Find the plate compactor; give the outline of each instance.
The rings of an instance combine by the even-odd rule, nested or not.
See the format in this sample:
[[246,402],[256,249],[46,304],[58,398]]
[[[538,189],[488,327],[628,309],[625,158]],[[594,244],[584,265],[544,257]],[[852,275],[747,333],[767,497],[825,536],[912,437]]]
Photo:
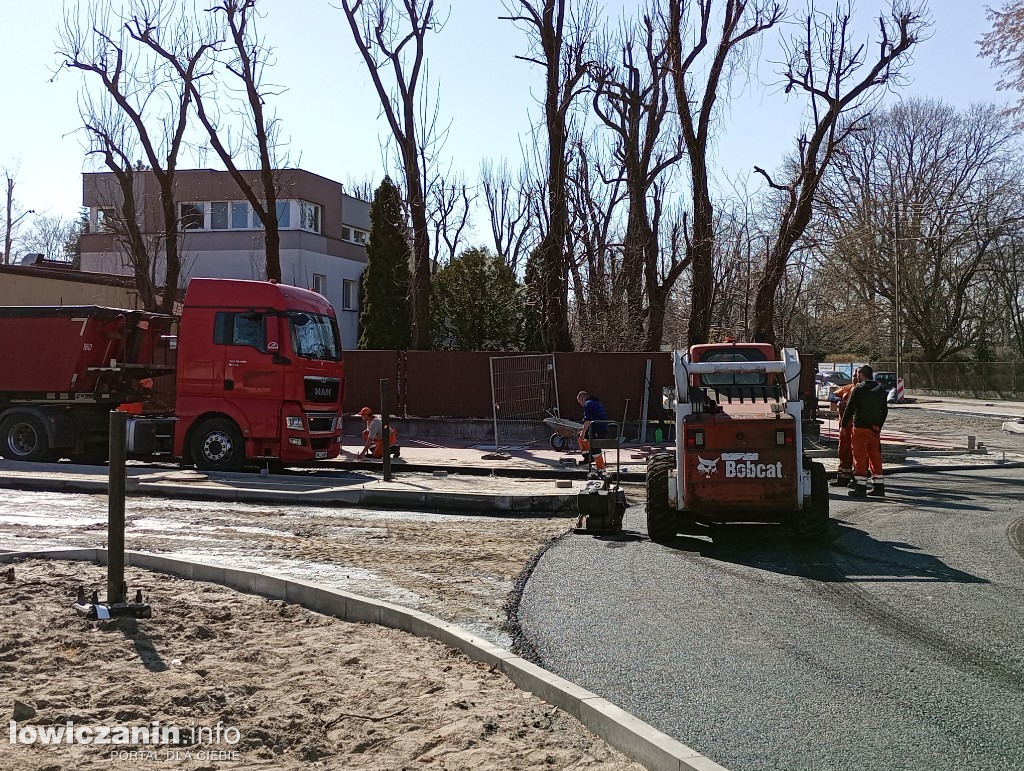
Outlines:
[[615,474],[588,481],[587,485],[577,494],[577,504],[579,515],[574,532],[578,534],[615,535],[621,533],[626,505],[625,495],[619,486],[620,453],[620,435],[619,424],[608,421],[605,438],[591,438],[590,445],[593,450],[615,450]]

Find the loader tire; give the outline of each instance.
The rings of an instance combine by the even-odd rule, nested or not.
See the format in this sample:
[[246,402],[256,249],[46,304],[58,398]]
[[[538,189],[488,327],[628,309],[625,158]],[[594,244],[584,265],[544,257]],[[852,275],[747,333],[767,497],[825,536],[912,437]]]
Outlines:
[[797,513],[795,528],[798,537],[805,540],[812,540],[824,538],[828,530],[829,518],[829,499],[827,473],[823,465],[817,462],[809,462],[807,466],[811,475],[811,497],[809,505],[800,509]]
[[675,509],[669,504],[668,495],[669,474],[675,466],[675,455],[671,453],[659,453],[652,456],[648,462],[646,481],[646,503],[648,534],[653,542],[664,542],[672,539],[677,533],[677,518]]

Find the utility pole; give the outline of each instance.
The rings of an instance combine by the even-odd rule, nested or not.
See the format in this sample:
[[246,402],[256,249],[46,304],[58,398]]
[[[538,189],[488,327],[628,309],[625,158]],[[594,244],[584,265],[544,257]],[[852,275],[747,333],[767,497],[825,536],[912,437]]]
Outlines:
[[899,213],[894,203],[893,216],[893,232],[894,240],[893,244],[895,288],[894,297],[894,309],[895,341],[894,345],[895,361],[895,375],[898,383],[901,376],[901,344],[902,332],[901,328],[900,287],[899,234]]

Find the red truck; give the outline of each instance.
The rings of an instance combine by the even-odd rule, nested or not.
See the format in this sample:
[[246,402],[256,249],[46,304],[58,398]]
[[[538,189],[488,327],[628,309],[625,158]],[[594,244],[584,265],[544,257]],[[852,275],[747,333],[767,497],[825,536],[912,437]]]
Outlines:
[[246,465],[287,465],[338,457],[341,447],[341,410],[344,376],[340,338],[334,311],[325,298],[315,292],[271,282],[195,278],[189,283],[181,316],[89,306],[0,308],[0,453],[9,460],[102,462],[106,459],[110,409],[131,411],[128,424],[128,455],[134,458],[174,457],[205,470],[231,470]]

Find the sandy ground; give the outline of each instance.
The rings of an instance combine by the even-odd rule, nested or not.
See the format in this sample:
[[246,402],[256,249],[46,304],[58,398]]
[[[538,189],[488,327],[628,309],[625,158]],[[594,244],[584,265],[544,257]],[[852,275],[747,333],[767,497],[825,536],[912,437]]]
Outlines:
[[[500,632],[505,620],[503,605],[519,572],[536,552],[575,523],[575,518],[506,518],[342,508],[251,505],[132,497],[127,503],[126,547],[301,578],[420,609],[464,626],[504,646],[511,641]],[[0,548],[14,550],[55,547],[92,547],[106,545],[106,496],[4,490],[0,492]]]
[[[97,628],[76,616],[70,606],[79,584],[103,588],[105,569],[82,563],[34,561],[15,564],[15,583],[0,583],[0,602],[7,618],[0,642],[0,702],[6,730],[17,698],[37,710],[17,727],[40,726],[141,727],[156,721],[182,730],[182,744],[69,745],[11,744],[5,736],[2,765],[7,771],[119,768],[155,763],[167,768],[392,769],[640,769],[564,713],[517,689],[503,676],[437,643],[371,625],[351,624],[278,601],[238,593],[225,588],[129,569],[126,577],[131,591],[141,587],[154,607],[153,619],[103,622]],[[217,727],[238,731],[192,743],[191,727]],[[117,756],[120,751],[153,752],[145,757]]]

